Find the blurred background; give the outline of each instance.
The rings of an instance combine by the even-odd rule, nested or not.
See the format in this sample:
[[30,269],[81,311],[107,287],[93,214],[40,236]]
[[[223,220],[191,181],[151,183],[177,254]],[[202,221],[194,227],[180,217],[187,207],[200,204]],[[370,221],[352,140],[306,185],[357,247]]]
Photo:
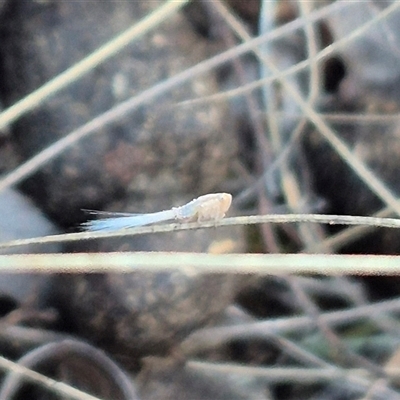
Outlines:
[[[84,210],[141,213],[170,209],[206,193],[229,192],[234,200],[228,216],[275,214],[336,214],[388,217],[400,216],[399,192],[400,128],[400,2],[387,0],[338,1],[268,0],[118,1],[0,0],[0,242],[80,231],[80,224],[94,217]],[[337,276],[266,276],[219,273],[195,275],[175,269],[159,272],[139,271],[129,274],[0,273],[0,355],[82,391],[67,393],[52,383],[29,383],[0,359],[2,375],[0,399],[100,398],[111,399],[399,399],[400,287],[399,277]],[[218,254],[233,253],[373,254],[399,255],[400,235],[395,229],[298,224],[233,226],[45,245],[29,245],[0,251],[4,254],[64,253],[134,251],[169,251]]]

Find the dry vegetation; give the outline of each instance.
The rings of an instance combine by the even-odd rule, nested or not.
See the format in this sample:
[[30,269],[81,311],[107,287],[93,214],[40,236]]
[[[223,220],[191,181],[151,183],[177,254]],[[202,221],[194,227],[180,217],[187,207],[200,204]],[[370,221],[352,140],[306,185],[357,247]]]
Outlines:
[[[149,399],[399,399],[400,272],[399,194],[400,126],[400,3],[395,1],[221,1],[112,1],[92,2],[0,0],[0,99],[4,108],[0,115],[0,251],[0,369],[4,371],[0,398]],[[114,232],[79,232],[79,227],[89,216],[83,209],[130,212],[151,212],[170,208],[209,192],[230,192],[234,199],[228,218],[215,222],[194,222],[147,226]]]

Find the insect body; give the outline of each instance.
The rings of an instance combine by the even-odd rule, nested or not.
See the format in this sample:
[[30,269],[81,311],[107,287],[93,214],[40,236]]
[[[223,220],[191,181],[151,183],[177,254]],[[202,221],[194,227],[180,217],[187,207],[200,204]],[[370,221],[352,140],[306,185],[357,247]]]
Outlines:
[[215,193],[201,196],[180,207],[174,207],[170,209],[153,213],[137,214],[92,212],[95,214],[105,214],[109,215],[105,218],[89,221],[83,224],[84,229],[90,231],[110,231],[146,225],[154,223],[172,220],[183,221],[211,221],[223,218],[231,205],[232,197],[229,193]]

